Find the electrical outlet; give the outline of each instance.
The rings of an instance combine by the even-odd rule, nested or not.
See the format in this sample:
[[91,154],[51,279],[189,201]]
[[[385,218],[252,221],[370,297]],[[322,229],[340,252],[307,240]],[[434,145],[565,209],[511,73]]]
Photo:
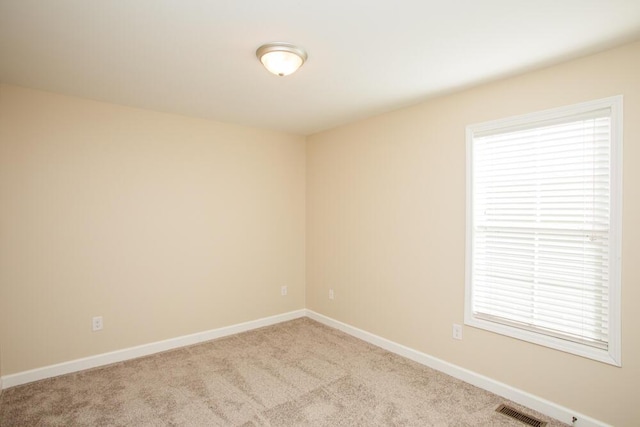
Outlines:
[[103,329],[103,320],[102,316],[97,316],[92,318],[92,330],[95,331],[99,331]]
[[462,340],[462,326],[458,324],[453,324],[453,338],[458,340]]
[[287,286],[281,286],[281,294],[282,296],[286,296],[288,292],[288,290]]
[[329,289],[329,299],[333,300],[334,298],[334,291],[333,289]]

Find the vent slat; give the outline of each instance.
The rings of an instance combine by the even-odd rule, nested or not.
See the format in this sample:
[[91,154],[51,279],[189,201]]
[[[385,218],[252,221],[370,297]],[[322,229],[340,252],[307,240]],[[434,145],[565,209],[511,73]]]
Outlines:
[[519,411],[514,408],[501,404],[495,411],[510,417],[531,426],[536,427],[545,427],[548,423],[529,416]]

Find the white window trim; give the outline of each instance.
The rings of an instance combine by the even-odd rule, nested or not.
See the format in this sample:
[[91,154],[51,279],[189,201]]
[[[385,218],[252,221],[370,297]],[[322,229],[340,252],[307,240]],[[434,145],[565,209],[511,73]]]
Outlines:
[[[622,159],[623,137],[622,133],[623,103],[622,95],[502,119],[466,126],[466,245],[465,280],[465,303],[464,324],[475,327],[598,361],[621,367],[621,252],[622,230]],[[472,204],[473,187],[472,176],[472,146],[474,133],[552,119],[557,117],[594,110],[601,108],[611,108],[611,215],[610,220],[611,238],[610,243],[609,336],[608,349],[598,349],[590,346],[497,323],[475,317],[472,311],[472,286],[471,279],[473,247],[472,233],[473,229]]]

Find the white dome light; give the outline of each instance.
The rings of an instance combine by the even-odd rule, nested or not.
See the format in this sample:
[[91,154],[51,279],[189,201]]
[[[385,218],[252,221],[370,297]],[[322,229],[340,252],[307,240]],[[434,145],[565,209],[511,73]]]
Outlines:
[[301,48],[289,43],[279,42],[272,42],[264,45],[257,49],[256,55],[267,70],[276,75],[281,76],[286,76],[293,73],[304,64],[307,58],[307,53]]

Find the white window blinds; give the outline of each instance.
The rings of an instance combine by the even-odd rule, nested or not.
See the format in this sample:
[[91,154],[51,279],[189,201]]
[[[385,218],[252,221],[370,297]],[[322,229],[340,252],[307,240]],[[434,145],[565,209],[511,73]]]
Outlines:
[[612,248],[612,107],[570,113],[544,119],[472,131],[470,231],[471,256],[470,265],[471,294],[470,309],[473,318],[580,344],[607,351],[610,343]]

